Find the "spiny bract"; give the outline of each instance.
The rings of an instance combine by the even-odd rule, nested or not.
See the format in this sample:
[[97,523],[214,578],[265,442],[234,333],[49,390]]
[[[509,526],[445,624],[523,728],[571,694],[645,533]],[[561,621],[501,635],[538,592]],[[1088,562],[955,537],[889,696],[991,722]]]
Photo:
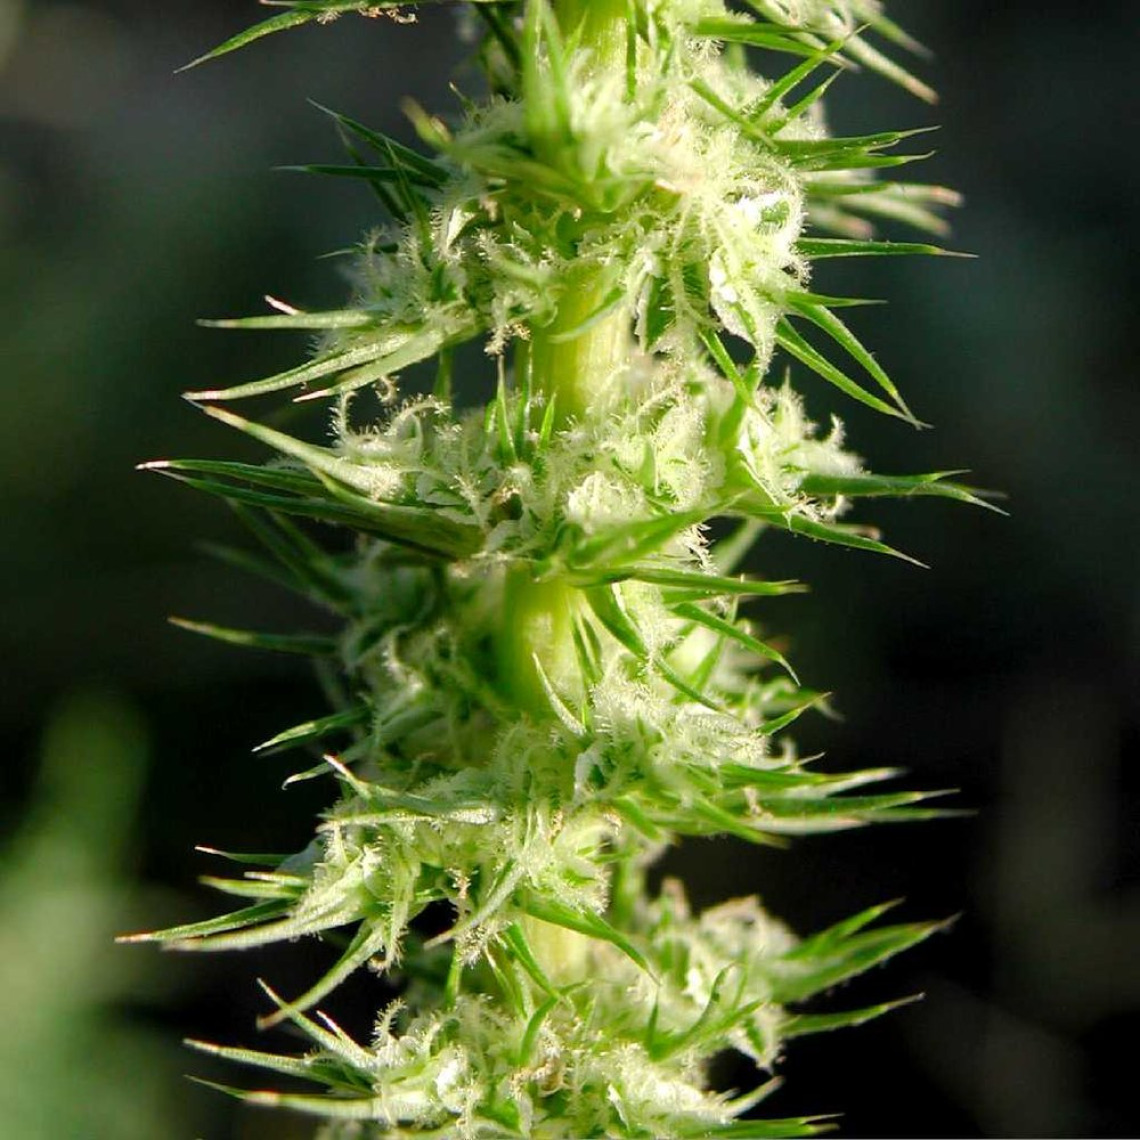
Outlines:
[[[881,412],[917,423],[893,383],[836,312],[852,302],[812,291],[813,262],[830,257],[942,252],[933,246],[877,240],[871,221],[898,220],[939,233],[950,191],[876,176],[915,157],[895,152],[913,131],[838,138],[827,133],[821,98],[836,77],[863,64],[929,99],[931,92],[874,44],[914,45],[873,0],[750,0],[742,14],[715,0],[488,0],[466,5],[491,93],[450,125],[413,108],[425,154],[335,113],[354,162],[310,169],[365,180],[391,215],[358,249],[355,296],[345,309],[216,322],[231,327],[315,330],[323,338],[310,361],[272,378],[192,395],[211,415],[267,444],[277,455],[267,466],[188,459],[147,465],[230,501],[273,558],[242,560],[340,616],[338,636],[278,635],[185,624],[237,644],[310,653],[336,663],[344,697],[333,713],[291,728],[261,746],[264,752],[318,744],[326,758],[296,779],[332,775],[340,791],[304,852],[287,857],[228,856],[259,868],[213,884],[247,903],[221,918],[146,936],[186,949],[222,950],[341,931],[340,960],[303,995],[278,999],[268,1023],[291,1020],[312,1042],[299,1057],[201,1045],[212,1053],[324,1086],[323,1092],[237,1094],[326,1118],[324,1137],[733,1137],[813,1134],[816,1120],[741,1120],[771,1085],[739,1098],[709,1090],[708,1061],[734,1049],[770,1070],[790,1037],[867,1020],[890,1006],[835,1013],[798,1013],[800,1003],[928,936],[934,924],[875,926],[877,907],[800,942],[749,898],[693,915],[677,882],[648,897],[646,869],[676,837],[728,834],[752,841],[931,815],[920,793],[862,791],[893,772],[817,773],[801,760],[782,730],[823,696],[802,687],[783,655],[737,612],[742,602],[799,588],[739,575],[735,567],[764,527],[892,555],[870,529],[840,521],[854,497],[930,494],[977,503],[974,493],[939,476],[877,477],[846,449],[839,420],[818,429],[773,357]],[[364,965],[398,972],[405,997],[381,1011],[372,1041],[359,1045],[313,1007]],[[332,440],[319,446],[236,416],[220,404],[288,390],[333,404]],[[485,408],[463,411],[451,401],[457,346],[479,341],[499,364],[499,391]],[[300,2],[210,53],[218,56],[269,32],[344,12],[382,13],[393,3]],[[439,364],[432,394],[402,394],[396,374],[433,357]],[[354,531],[351,550],[319,545],[312,521]],[[383,416],[371,423],[354,395],[379,393]],[[731,519],[732,537],[713,545],[706,524]],[[429,910],[447,925],[431,937],[417,920]],[[750,70],[750,50],[775,79]]]

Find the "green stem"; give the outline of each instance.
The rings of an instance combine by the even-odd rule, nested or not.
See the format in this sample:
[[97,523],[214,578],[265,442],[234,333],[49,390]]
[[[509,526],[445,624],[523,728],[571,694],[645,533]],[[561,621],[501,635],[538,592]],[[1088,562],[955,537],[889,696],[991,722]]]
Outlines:
[[[559,427],[583,417],[621,378],[629,362],[632,345],[629,308],[623,304],[607,309],[610,285],[602,267],[595,264],[571,265],[559,287],[556,319],[542,328],[532,329],[529,351],[520,357],[519,368],[526,368],[531,389],[554,400]],[[509,570],[505,577],[502,628],[496,651],[503,687],[521,708],[542,721],[555,715],[549,688],[572,709],[585,697],[574,639],[574,623],[585,607],[580,591],[558,578],[536,581],[526,567]],[[564,36],[578,36],[578,48],[589,52],[594,70],[608,70],[624,66],[629,16],[628,0],[555,0],[555,12]],[[526,926],[535,954],[551,977],[563,982],[578,979],[586,970],[589,940],[558,927],[532,921]]]
[[[561,283],[557,315],[552,323],[534,331],[530,363],[533,386],[556,399],[559,422],[581,417],[622,371],[630,355],[629,309],[623,304],[608,310],[610,286],[602,266],[584,264],[572,266]],[[554,10],[564,36],[578,36],[578,49],[589,54],[592,70],[602,72],[623,69],[631,17],[629,0],[555,0]]]
[[[626,303],[607,308],[610,285],[604,267],[591,263],[571,264],[558,288],[557,314],[548,325],[532,329],[528,351],[519,355],[518,368],[526,371],[529,388],[555,402],[558,427],[581,418],[621,380],[631,356],[630,312]],[[498,663],[503,686],[523,708],[543,717],[551,714],[547,684],[568,701],[580,700],[580,677],[573,637],[574,622],[583,605],[578,591],[557,579],[535,582],[526,567],[509,571],[504,584],[503,624],[498,647]],[[621,67],[629,16],[627,0],[557,0],[555,11],[565,35],[579,34],[581,49],[591,51],[595,67]]]
[[561,286],[557,315],[548,326],[533,330],[529,364],[532,388],[556,400],[557,418],[560,425],[583,416],[619,379],[628,363],[631,351],[630,315],[627,305],[619,303],[610,310],[604,269],[596,264],[583,264],[570,267]]
[[532,951],[547,977],[558,987],[580,983],[588,977],[590,958],[589,953],[592,940],[587,936],[529,916],[523,916],[522,926]]
[[577,31],[580,36],[579,45],[592,53],[595,67],[608,70],[621,64],[625,57],[630,11],[629,0],[555,0],[555,12],[563,34],[568,36]]
[[[560,291],[558,313],[552,324],[532,331],[529,352],[520,357],[519,367],[528,369],[531,389],[555,401],[558,426],[582,417],[624,374],[632,352],[629,310],[624,304],[598,318],[606,299],[601,269],[593,265],[571,267]],[[552,712],[547,684],[570,703],[584,698],[573,635],[575,618],[585,607],[579,591],[558,578],[536,581],[525,566],[509,570],[504,585],[503,623],[498,648],[499,668],[504,687],[521,706],[542,716]]]
[[574,704],[584,695],[578,691],[580,675],[573,638],[574,618],[582,606],[579,591],[557,579],[536,582],[526,566],[508,570],[505,578],[501,633],[498,639],[498,665],[503,687],[521,708],[541,720],[554,715],[547,684],[565,701]]

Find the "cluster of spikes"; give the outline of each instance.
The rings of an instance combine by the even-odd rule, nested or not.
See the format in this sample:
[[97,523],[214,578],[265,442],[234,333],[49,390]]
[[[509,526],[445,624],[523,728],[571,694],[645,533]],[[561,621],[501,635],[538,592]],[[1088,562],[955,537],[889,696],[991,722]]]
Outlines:
[[[881,175],[918,157],[897,150],[915,131],[831,137],[820,97],[844,73],[870,68],[929,100],[929,90],[883,51],[916,47],[873,0],[751,0],[738,12],[715,0],[486,0],[461,6],[491,92],[449,122],[409,109],[423,146],[411,148],[337,113],[350,161],[305,169],[362,180],[381,200],[389,219],[356,250],[354,301],[341,311],[307,312],[275,301],[273,315],[214,323],[230,328],[305,330],[320,337],[312,359],[283,374],[189,397],[274,453],[266,464],[171,459],[145,466],[227,500],[265,549],[231,557],[336,616],[336,635],[266,633],[182,623],[226,642],[316,657],[337,705],[263,743],[259,753],[314,752],[294,780],[327,778],[335,792],[310,844],[297,855],[219,854],[245,871],[208,881],[243,904],[219,918],[138,937],[186,950],[231,950],[317,935],[338,949],[335,964],[304,993],[271,997],[267,1025],[288,1022],[308,1040],[300,1054],[200,1045],[205,1051],[302,1082],[289,1092],[227,1090],[247,1100],[319,1116],[324,1140],[400,1137],[750,1137],[814,1135],[823,1118],[761,1119],[753,1111],[775,1082],[743,1094],[710,1089],[709,1062],[730,1050],[770,1073],[790,1038],[865,1021],[892,1007],[805,1011],[808,1000],[929,936],[938,924],[877,925],[879,906],[800,941],[749,898],[693,913],[678,882],[650,896],[647,871],[665,847],[687,836],[733,836],[751,842],[935,815],[922,793],[877,789],[894,771],[822,772],[798,755],[784,730],[826,695],[803,687],[783,654],[742,606],[801,588],[738,572],[756,537],[772,527],[840,546],[896,555],[871,528],[842,520],[860,497],[928,495],[979,503],[976,494],[943,475],[876,476],[845,448],[838,419],[818,431],[788,379],[916,424],[892,380],[837,312],[858,302],[813,291],[813,266],[824,258],[943,253],[936,245],[881,240],[875,223],[895,220],[939,235],[951,191]],[[403,996],[380,1011],[372,1040],[358,1043],[318,1008],[347,976],[367,966],[400,984]],[[278,392],[332,407],[332,439],[312,443],[235,414],[228,405]],[[381,16],[395,4],[300,2],[220,46],[208,59],[278,30],[350,12]],[[474,342],[498,365],[498,387],[482,409],[454,402]]]

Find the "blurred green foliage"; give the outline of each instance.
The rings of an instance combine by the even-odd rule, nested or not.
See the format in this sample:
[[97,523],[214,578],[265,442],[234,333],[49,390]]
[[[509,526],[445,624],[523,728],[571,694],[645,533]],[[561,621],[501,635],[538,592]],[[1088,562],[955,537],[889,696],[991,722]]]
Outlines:
[[26,816],[0,852],[0,962],[4,963],[0,999],[0,1117],[6,1134],[24,1140],[149,1140],[165,1131],[172,1105],[177,1103],[177,1052],[152,1029],[136,1024],[120,1007],[159,994],[154,965],[116,951],[111,940],[120,929],[136,922],[140,909],[130,867],[137,811],[148,761],[146,733],[136,709],[120,699],[88,692],[65,699],[48,719],[36,787]]

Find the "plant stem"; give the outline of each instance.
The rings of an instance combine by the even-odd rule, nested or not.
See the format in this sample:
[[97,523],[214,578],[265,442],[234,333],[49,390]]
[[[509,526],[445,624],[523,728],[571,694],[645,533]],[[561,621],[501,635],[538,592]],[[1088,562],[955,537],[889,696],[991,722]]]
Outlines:
[[[560,287],[557,314],[551,323],[531,330],[529,353],[518,364],[528,370],[530,387],[555,403],[559,427],[582,417],[621,376],[629,361],[632,343],[628,305],[620,304],[607,311],[607,286],[604,269],[594,264],[571,265]],[[550,705],[542,675],[561,696],[572,700],[586,695],[577,691],[580,676],[573,639],[574,618],[581,602],[577,591],[556,579],[536,582],[525,567],[509,570],[504,589],[504,610],[498,657],[504,686],[524,708],[543,709]],[[629,14],[626,0],[557,0],[555,11],[565,35],[578,32],[583,47],[592,50],[595,68],[621,66]]]
[[630,318],[627,306],[621,303],[607,313],[604,308],[607,302],[604,269],[595,265],[575,265],[569,269],[562,287],[557,316],[548,326],[533,331],[530,357],[531,381],[535,389],[556,400],[557,415],[560,426],[574,418],[579,418],[610,389],[628,364],[631,350]]
[[529,916],[524,916],[522,926],[531,949],[546,975],[555,985],[564,986],[582,982],[588,976],[591,939],[587,936]]
[[564,35],[579,31],[581,46],[592,51],[595,67],[606,70],[617,65],[624,59],[630,10],[628,0],[555,0],[555,12]]
[[[549,325],[532,330],[527,364],[533,389],[555,403],[559,427],[582,417],[620,379],[630,359],[632,343],[628,305],[620,304],[607,310],[608,287],[603,268],[593,264],[571,265],[562,283],[556,317]],[[573,704],[585,698],[574,641],[574,621],[583,604],[578,590],[558,579],[537,581],[525,567],[509,570],[504,587],[503,623],[499,646],[499,665],[506,687],[524,708],[544,710],[550,706],[547,684],[560,698]],[[579,33],[582,47],[592,51],[592,66],[599,71],[621,66],[625,53],[628,12],[627,0],[557,0],[555,11],[564,34]],[[525,927],[535,955],[551,978],[561,982],[575,980],[585,972],[589,940],[569,930],[531,919]]]
[[[632,341],[628,308],[624,304],[594,320],[605,303],[603,271],[592,265],[570,267],[562,288],[557,316],[549,325],[532,331],[529,355],[519,366],[528,368],[531,388],[556,403],[556,421],[560,427],[584,415],[623,376],[631,355]],[[580,691],[581,673],[573,640],[574,620],[583,604],[578,590],[557,578],[536,581],[526,566],[510,569],[504,587],[503,624],[497,651],[503,685],[524,709],[548,709],[550,702],[542,676],[564,700],[577,701],[586,695]]]
[[561,699],[573,704],[585,695],[578,691],[580,675],[573,638],[574,619],[581,603],[574,588],[557,579],[536,581],[527,567],[514,567],[506,573],[501,629],[497,647],[498,664],[503,687],[522,709],[544,716],[549,716],[550,700],[543,678]]

